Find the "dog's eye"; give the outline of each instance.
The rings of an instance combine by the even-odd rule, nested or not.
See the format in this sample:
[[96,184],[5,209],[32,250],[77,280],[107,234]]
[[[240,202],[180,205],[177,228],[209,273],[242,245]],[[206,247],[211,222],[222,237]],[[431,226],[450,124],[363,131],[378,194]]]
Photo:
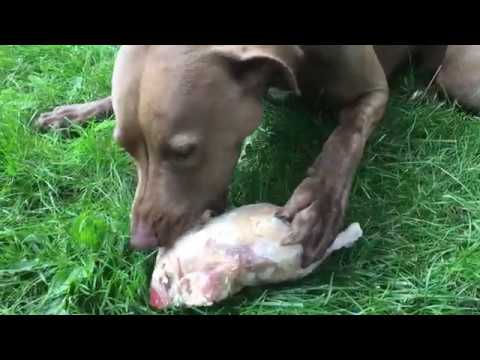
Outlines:
[[183,161],[187,160],[193,156],[197,149],[197,142],[191,136],[181,135],[177,135],[169,141],[165,149],[165,154],[166,152],[167,157],[175,161]]
[[173,154],[177,160],[183,160],[187,159],[192,156],[195,151],[196,147],[195,145],[191,144],[190,145],[181,147],[181,148],[175,149],[173,150]]
[[165,150],[165,154],[168,159],[174,161],[178,162],[182,162],[187,160],[191,158],[194,154],[197,148],[198,147],[194,144],[185,144],[181,146],[174,146],[176,147],[168,146]]

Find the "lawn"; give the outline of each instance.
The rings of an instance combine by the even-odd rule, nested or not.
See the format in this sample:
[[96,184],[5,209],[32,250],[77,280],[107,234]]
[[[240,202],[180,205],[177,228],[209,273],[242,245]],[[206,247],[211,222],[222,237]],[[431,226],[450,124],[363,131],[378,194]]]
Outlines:
[[[113,121],[91,123],[86,129],[76,129],[77,135],[68,137],[55,133],[40,134],[31,125],[39,113],[61,104],[96,99],[109,93],[112,65],[117,48],[112,46],[0,46],[0,314],[156,314],[147,306],[149,282],[154,256],[130,251],[126,245],[129,237],[129,214],[136,179],[132,161],[112,140]],[[480,311],[480,118],[467,114],[453,104],[442,102],[431,95],[412,97],[417,89],[413,73],[409,71],[396,83],[386,118],[372,139],[355,182],[347,220],[361,222],[366,235],[357,247],[336,254],[315,274],[297,283],[247,290],[214,308],[166,312],[173,314],[473,314]],[[283,204],[301,179],[334,124],[328,117],[319,126],[312,121],[314,117],[299,99],[291,99],[279,104],[266,103],[263,125],[248,139],[232,185],[231,200],[234,205],[263,201]]]

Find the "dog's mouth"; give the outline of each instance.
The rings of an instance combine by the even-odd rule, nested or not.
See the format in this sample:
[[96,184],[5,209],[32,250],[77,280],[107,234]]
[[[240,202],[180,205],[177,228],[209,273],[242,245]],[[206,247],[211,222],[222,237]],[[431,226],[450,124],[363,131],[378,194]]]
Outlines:
[[206,225],[208,222],[215,218],[220,216],[226,212],[226,208],[218,209],[219,208],[215,209],[207,209],[201,216],[198,222],[199,225],[202,226]]
[[216,218],[224,214],[228,210],[227,201],[217,201],[211,202],[206,208],[203,212],[201,212],[199,216],[194,218],[194,220],[189,227],[185,233],[191,233],[197,231],[202,228],[215,218]]
[[199,223],[203,225],[204,225],[214,218],[220,216],[226,212],[228,206],[227,201],[227,197],[228,196],[224,195],[218,198],[222,200],[217,200],[211,203],[203,213],[200,217]]

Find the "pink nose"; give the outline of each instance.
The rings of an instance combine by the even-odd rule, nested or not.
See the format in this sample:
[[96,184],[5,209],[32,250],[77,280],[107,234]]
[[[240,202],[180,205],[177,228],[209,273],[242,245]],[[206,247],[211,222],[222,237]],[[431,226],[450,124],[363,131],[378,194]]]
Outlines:
[[162,290],[158,291],[156,289],[152,288],[150,290],[150,300],[149,302],[151,307],[155,309],[160,310],[165,308],[169,305],[168,296],[165,291]]
[[146,250],[155,249],[158,245],[158,240],[153,230],[152,226],[147,225],[142,221],[138,221],[134,228],[133,233],[130,244],[132,248],[140,250]]

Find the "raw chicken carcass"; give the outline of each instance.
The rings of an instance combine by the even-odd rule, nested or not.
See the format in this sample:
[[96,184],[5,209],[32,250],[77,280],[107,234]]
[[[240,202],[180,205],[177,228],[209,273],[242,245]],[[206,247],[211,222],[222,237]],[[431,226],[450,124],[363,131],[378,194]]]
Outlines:
[[303,246],[299,244],[293,245],[284,245],[290,234],[290,226],[273,215],[279,208],[268,203],[241,207],[214,219],[200,229],[195,229],[178,240],[170,250],[159,250],[154,271],[151,280],[150,303],[153,308],[162,309],[173,306],[199,307],[213,305],[237,293],[246,287],[271,284],[300,279],[310,274],[333,252],[342,248],[351,246],[363,235],[359,224],[353,224],[344,232],[339,235],[321,260],[304,269],[301,265]]

